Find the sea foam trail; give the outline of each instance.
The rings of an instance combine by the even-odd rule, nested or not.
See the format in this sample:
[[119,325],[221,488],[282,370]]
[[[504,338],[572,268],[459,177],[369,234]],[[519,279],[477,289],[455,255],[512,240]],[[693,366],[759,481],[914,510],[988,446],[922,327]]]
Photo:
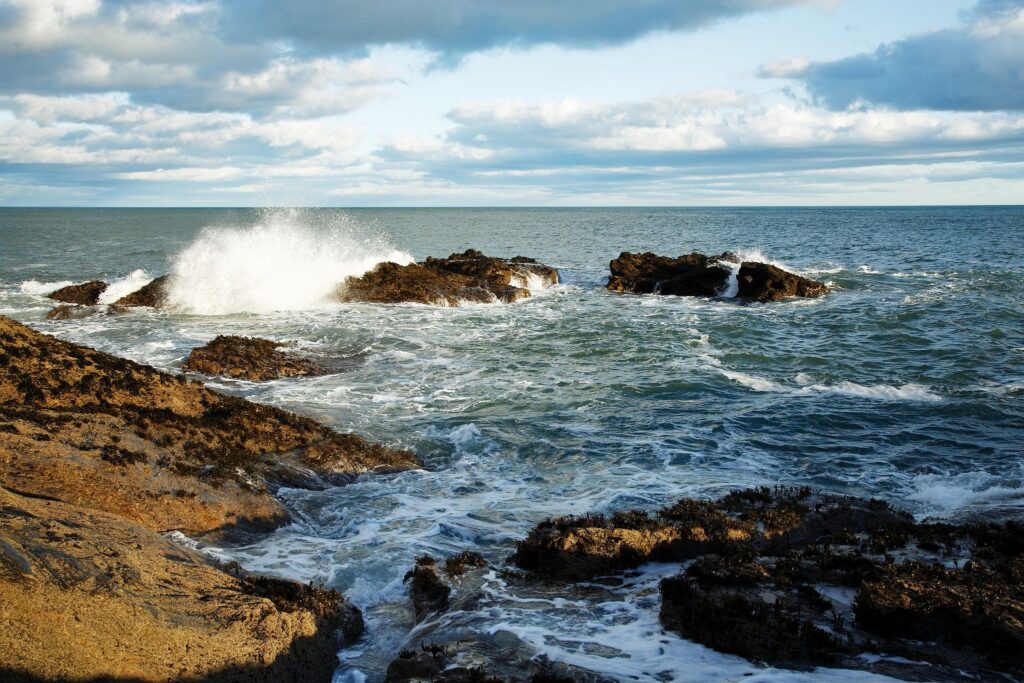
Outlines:
[[205,229],[194,242],[177,255],[172,266],[173,282],[168,295],[170,308],[195,314],[218,315],[244,312],[263,313],[278,311],[310,309],[325,305],[336,287],[348,277],[361,275],[385,260],[405,264],[413,261],[412,256],[393,247],[383,237],[369,234],[353,221],[338,213],[323,214],[309,210],[269,210],[251,227],[214,227]]

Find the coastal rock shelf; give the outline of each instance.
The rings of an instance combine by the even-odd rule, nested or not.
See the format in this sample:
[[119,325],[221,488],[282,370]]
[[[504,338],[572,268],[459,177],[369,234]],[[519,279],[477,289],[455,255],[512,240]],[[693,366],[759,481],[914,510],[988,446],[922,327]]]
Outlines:
[[281,350],[286,344],[261,338],[220,335],[206,345],[192,350],[180,368],[185,371],[259,382],[289,377],[313,376],[327,374],[329,370],[311,359]]
[[609,264],[611,274],[606,288],[611,291],[641,294],[735,298],[742,301],[763,303],[778,301],[788,297],[817,297],[829,292],[827,285],[784,270],[773,265],[754,261],[744,261],[729,251],[712,257],[695,252],[675,258],[661,256],[648,252],[643,254],[623,252]]
[[619,573],[652,562],[690,562],[682,573],[661,582],[661,621],[665,628],[716,650],[741,656],[755,663],[793,669],[826,666],[866,670],[907,680],[957,681],[966,676],[973,680],[999,681],[1024,675],[1024,586],[1024,526],[1017,523],[981,524],[921,523],[880,501],[815,494],[808,489],[766,488],[734,492],[716,501],[684,499],[656,513],[633,512],[552,519],[537,526],[518,546],[511,562],[535,577],[576,581]]
[[216,540],[246,539],[289,521],[288,512],[271,493],[280,486],[319,488],[347,481],[359,473],[405,469],[419,465],[414,455],[332,430],[308,418],[213,392],[195,382],[42,334],[0,316],[0,605],[0,678],[7,680],[127,677],[142,680],[331,680],[339,640],[357,637],[362,628],[358,611],[334,592],[219,568],[160,534],[173,531]]
[[464,302],[481,303],[505,302],[510,303],[531,296],[531,289],[541,289],[559,283],[557,270],[526,257],[503,259],[488,257],[478,251],[470,249],[460,254],[453,254],[446,258],[429,257],[423,262],[404,265],[388,262],[382,263],[360,277],[349,277],[336,292],[337,300],[349,302],[396,303],[408,302],[447,306],[457,306]]

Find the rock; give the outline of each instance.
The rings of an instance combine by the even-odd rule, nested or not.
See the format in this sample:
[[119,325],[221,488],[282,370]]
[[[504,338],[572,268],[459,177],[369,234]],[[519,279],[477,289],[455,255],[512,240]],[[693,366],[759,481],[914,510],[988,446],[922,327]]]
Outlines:
[[728,252],[711,257],[696,252],[673,259],[648,252],[641,254],[623,252],[609,264],[611,273],[607,287],[611,291],[641,294],[654,294],[713,297],[719,295],[726,289],[730,268],[721,263],[735,261],[736,257]]
[[96,308],[91,306],[73,305],[62,304],[55,307],[46,313],[45,318],[51,320],[65,320],[85,318],[96,313]]
[[206,345],[192,350],[189,356],[180,366],[185,371],[243,379],[259,382],[288,377],[306,376],[328,374],[328,370],[309,359],[280,351],[284,344],[265,339],[235,336],[219,336]]
[[464,551],[456,555],[447,559],[445,563],[445,573],[452,578],[461,576],[471,569],[486,567],[487,564],[483,556],[478,553],[471,551]]
[[49,294],[48,298],[69,304],[75,304],[85,306],[93,306],[97,305],[101,294],[105,291],[108,286],[106,282],[98,280],[94,280],[78,284],[72,285],[61,288]]
[[731,273],[736,272],[737,286],[736,299],[748,302],[773,302],[790,296],[815,297],[829,292],[825,284],[783,270],[773,265],[747,261],[741,263],[736,255],[728,252],[715,256],[708,256],[696,252],[673,259],[648,252],[641,254],[624,252],[609,264],[611,273],[607,287],[611,291],[644,294],[713,297],[724,295],[729,288]]
[[817,297],[828,293],[828,287],[823,283],[788,272],[770,264],[755,262],[743,262],[737,274],[738,286],[737,297],[743,300],[763,303],[778,301],[788,297]]
[[155,279],[138,290],[122,297],[116,301],[113,305],[128,307],[146,307],[161,308],[166,302],[170,275],[163,275]]
[[634,512],[554,519],[539,525],[518,546],[512,562],[529,571],[521,577],[582,579],[618,572],[649,562],[692,562],[680,575],[661,581],[661,621],[665,628],[714,649],[772,666],[802,669],[826,666],[863,670],[907,680],[958,681],[965,677],[983,681],[1018,679],[1024,672],[1024,551],[1024,524],[924,524],[880,501],[825,495],[804,488],[768,487],[734,492],[714,501],[684,499],[653,514]]
[[448,609],[451,589],[442,579],[434,558],[427,554],[417,559],[415,567],[406,574],[404,581],[410,583],[410,592],[417,620],[421,620],[430,613],[441,611]]
[[[857,594],[855,609],[857,625],[874,633],[895,638],[942,642],[953,648],[969,648],[983,655],[997,667],[1010,667],[1024,672],[1024,587],[1019,580],[1024,576],[1011,577],[995,572],[978,563],[968,563],[965,568],[956,570],[919,562],[880,566],[877,573],[863,582]],[[1018,566],[1024,570],[1024,561]]]
[[389,262],[382,263],[360,277],[349,277],[339,288],[335,296],[341,301],[352,302],[394,303],[409,302],[448,306],[457,306],[464,302],[487,303],[498,301],[510,303],[530,296],[530,289],[550,286],[558,282],[557,270],[525,257],[516,257],[509,260],[489,257],[476,250],[468,250],[461,254],[455,254],[443,259],[428,257],[425,261],[404,266]]
[[223,536],[245,531],[266,531],[288,520],[286,509],[270,494],[282,485],[319,488],[348,481],[362,472],[401,470],[418,465],[415,455],[365,441],[356,435],[338,433],[312,420],[281,410],[210,391],[201,384],[42,334],[5,317],[0,317],[0,485],[25,493],[117,514],[155,531],[179,530],[190,535]]
[[58,501],[18,495],[0,487],[0,679],[7,681],[87,680],[309,681],[331,681],[339,646],[356,638],[362,631],[362,615],[338,593],[288,581],[224,572],[200,555],[130,521],[111,514]]

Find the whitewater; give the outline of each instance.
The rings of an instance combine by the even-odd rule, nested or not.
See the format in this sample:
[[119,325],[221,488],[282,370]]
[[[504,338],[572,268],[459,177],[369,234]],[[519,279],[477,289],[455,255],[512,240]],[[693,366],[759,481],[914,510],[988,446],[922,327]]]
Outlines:
[[[203,551],[254,570],[335,586],[365,612],[369,634],[340,657],[337,681],[379,681],[392,656],[432,629],[451,627],[512,632],[550,658],[601,671],[620,680],[868,681],[881,678],[854,672],[796,672],[761,668],[665,633],[658,623],[657,580],[678,567],[648,566],[623,584],[566,594],[510,585],[496,571],[485,577],[485,619],[457,613],[416,627],[403,578],[417,555],[479,550],[498,568],[531,526],[552,515],[662,506],[681,496],[714,496],[736,487],[782,483],[885,499],[921,517],[1024,519],[1024,209],[995,207],[926,209],[62,210],[0,210],[0,312],[53,334],[174,372],[191,349],[223,333],[285,340],[337,362],[337,374],[262,383],[208,379],[215,389],[298,412],[389,445],[414,449],[426,465],[422,470],[363,478],[335,490],[281,492],[297,522],[243,547],[202,547]],[[527,255],[559,268],[563,283],[515,304],[441,308],[418,305],[338,304],[330,296],[339,283],[384,261],[404,263],[470,248],[499,256]],[[612,294],[603,289],[609,261],[625,250],[666,254],[734,252],[828,281],[834,291],[821,299],[743,306],[728,296],[700,299]],[[168,310],[46,321],[47,293],[65,284],[99,277],[113,283],[104,304],[167,272],[174,277]]]

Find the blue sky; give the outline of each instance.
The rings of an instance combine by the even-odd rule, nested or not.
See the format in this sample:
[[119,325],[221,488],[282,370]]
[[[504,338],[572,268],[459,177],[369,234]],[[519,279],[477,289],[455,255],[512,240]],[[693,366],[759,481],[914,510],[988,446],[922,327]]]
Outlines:
[[731,205],[1021,203],[1024,198],[1024,0],[373,0],[211,0],[155,2],[124,0],[0,0],[0,205],[194,206],[205,205],[429,206],[434,205]]

